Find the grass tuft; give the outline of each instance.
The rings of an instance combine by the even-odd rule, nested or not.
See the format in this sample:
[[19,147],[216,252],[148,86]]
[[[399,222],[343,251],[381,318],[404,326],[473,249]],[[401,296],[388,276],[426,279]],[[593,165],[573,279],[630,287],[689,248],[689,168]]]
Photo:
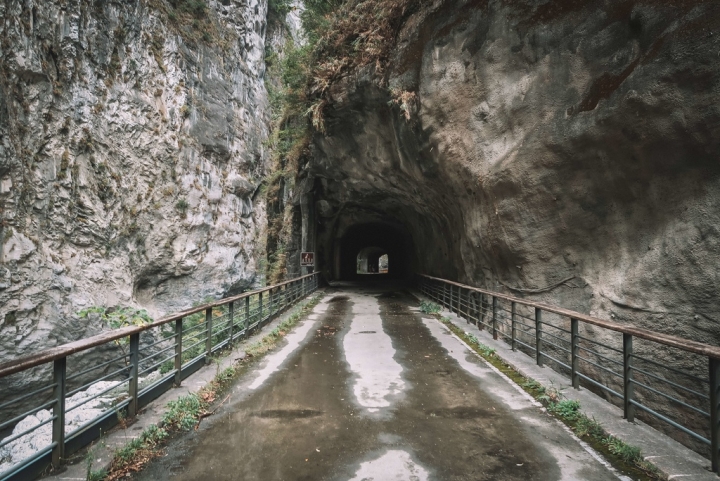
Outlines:
[[[628,444],[607,432],[594,418],[590,418],[581,412],[581,406],[578,400],[564,399],[561,393],[553,386],[547,387],[533,379],[524,377],[516,370],[497,356],[495,350],[481,343],[476,336],[464,331],[451,322],[449,318],[440,316],[439,312],[434,312],[435,316],[470,347],[487,361],[519,385],[527,392],[546,407],[548,412],[565,423],[579,438],[586,438],[591,445],[623,469],[632,472],[641,479],[664,479],[663,475],[656,466],[643,458],[640,448]],[[427,301],[421,301],[427,304],[433,304]]]
[[218,372],[213,380],[206,386],[196,393],[191,393],[168,403],[167,410],[158,425],[151,425],[138,437],[116,451],[109,471],[91,471],[92,464],[88,464],[88,479],[114,481],[131,476],[131,473],[140,471],[152,459],[161,455],[161,448],[166,439],[173,433],[196,429],[203,418],[215,412],[209,410],[215,400],[234,380],[242,371],[241,367],[244,361],[260,357],[274,347],[277,343],[294,325],[320,302],[324,294],[318,294],[304,305],[296,307],[294,312],[261,340],[246,349],[246,358]]
[[435,314],[440,312],[441,308],[441,306],[437,304],[430,301],[423,300],[420,304],[420,308],[421,312],[428,314]]

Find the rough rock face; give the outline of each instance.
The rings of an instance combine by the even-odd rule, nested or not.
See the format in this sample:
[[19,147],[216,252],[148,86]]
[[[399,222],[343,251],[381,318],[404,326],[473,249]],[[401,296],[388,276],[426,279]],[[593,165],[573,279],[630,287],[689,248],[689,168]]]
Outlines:
[[[391,64],[381,79],[369,67],[335,85],[327,115],[328,136],[315,139],[316,159],[306,172],[324,212],[343,209],[339,217],[320,221],[318,249],[328,277],[333,277],[333,247],[352,224],[383,222],[408,229],[416,250],[411,260],[418,271],[527,296],[523,289],[549,288],[533,297],[602,317],[713,344],[720,344],[719,270],[720,226],[720,4],[713,1],[606,1],[602,2],[458,1],[428,2],[406,18],[399,31]],[[639,350],[705,376],[708,361],[640,345]],[[393,97],[401,106],[387,106]]]
[[179,8],[184,3],[147,0],[111,2],[9,0],[0,5],[0,205],[0,360],[94,334],[103,327],[76,319],[77,311],[92,306],[140,305],[155,315],[185,307],[203,298],[237,292],[257,282],[257,262],[265,215],[256,188],[265,170],[264,140],[267,136],[267,100],[263,82],[266,0],[207,2],[207,10],[197,18]]

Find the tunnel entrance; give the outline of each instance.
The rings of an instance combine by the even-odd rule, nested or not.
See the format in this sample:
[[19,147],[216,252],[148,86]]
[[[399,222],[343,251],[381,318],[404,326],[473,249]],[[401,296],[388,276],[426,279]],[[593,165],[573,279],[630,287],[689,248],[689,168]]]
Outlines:
[[383,278],[405,279],[411,276],[415,262],[413,241],[403,225],[377,222],[358,224],[348,227],[341,239],[336,239],[334,243],[333,270],[333,278],[337,280],[365,280]]
[[361,275],[368,274],[386,274],[389,272],[388,265],[388,255],[383,248],[375,246],[362,249],[357,256],[357,269],[356,273]]

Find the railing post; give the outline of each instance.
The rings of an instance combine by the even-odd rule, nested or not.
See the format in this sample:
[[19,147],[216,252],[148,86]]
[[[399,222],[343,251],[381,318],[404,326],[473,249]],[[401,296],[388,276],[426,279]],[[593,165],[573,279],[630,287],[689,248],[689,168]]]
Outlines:
[[709,358],[710,390],[711,437],[711,457],[712,471],[716,473],[720,471],[720,359]]
[[259,295],[258,300],[258,327],[262,327],[262,292],[257,295]]
[[579,360],[578,356],[579,352],[579,320],[571,317],[571,377],[572,385],[575,389],[579,389],[579,377],[578,373],[579,365]]
[[65,434],[64,430],[65,420],[65,400],[66,388],[65,384],[66,378],[66,357],[54,360],[53,371],[54,393],[55,402],[53,406],[53,421],[52,442],[57,443],[52,451],[52,463],[54,467],[58,467],[65,457]]
[[250,314],[250,296],[248,295],[245,299],[245,321],[244,338],[250,337],[249,336]]
[[137,414],[138,406],[138,384],[139,362],[139,342],[140,332],[130,335],[129,349],[130,359],[129,388],[128,418],[133,418]]
[[456,300],[455,307],[458,317],[462,317],[462,305],[461,301],[462,295],[462,287],[458,286],[456,288]]
[[477,327],[482,330],[485,324],[485,304],[484,293],[480,292],[480,309],[479,322],[481,324]]
[[542,312],[540,308],[535,308],[535,316],[536,338],[536,361],[537,365],[541,367],[543,366],[542,351]]
[[207,336],[206,341],[206,356],[205,361],[207,365],[211,362],[212,346],[213,342],[212,341],[212,308],[207,308],[205,313],[206,321]]
[[623,362],[624,384],[624,417],[629,422],[634,422],[635,407],[632,403],[634,395],[634,385],[632,381],[632,365],[633,343],[633,339],[632,335],[623,333]]
[[[466,294],[465,301],[465,315],[466,323],[470,324],[470,307],[469,309],[470,301],[469,303],[470,296],[470,292],[468,289]],[[462,311],[462,287],[460,290],[460,297],[461,313]]]
[[229,312],[228,311],[229,321],[229,346],[232,347],[233,340],[234,322],[234,302],[230,301],[228,308]]
[[273,311],[275,302],[275,295],[272,288],[268,291],[268,322],[269,322],[273,315]]
[[183,320],[182,318],[175,320],[175,356],[174,360],[175,376],[175,383],[176,387],[181,385],[182,377],[181,373],[182,367],[182,342]]
[[517,350],[517,331],[516,308],[516,304],[513,300],[511,303],[511,331],[512,329],[511,338],[511,342],[512,350],[515,351]]
[[496,296],[492,296],[492,321],[493,339],[496,340],[498,339],[497,320],[497,300]]

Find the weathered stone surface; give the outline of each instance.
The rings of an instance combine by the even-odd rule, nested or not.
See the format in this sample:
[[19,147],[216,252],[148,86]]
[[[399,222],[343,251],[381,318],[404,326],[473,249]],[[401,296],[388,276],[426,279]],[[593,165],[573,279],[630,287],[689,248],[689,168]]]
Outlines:
[[[523,295],[529,290],[549,287],[532,297],[588,313],[712,344],[720,344],[720,306],[715,295],[720,287],[717,265],[720,254],[720,102],[720,5],[716,2],[513,2],[459,1],[425,3],[400,26],[390,67],[377,79],[371,66],[335,84],[326,116],[328,135],[315,137],[316,156],[307,173],[321,178],[315,198],[346,207],[341,218],[321,222],[318,250],[329,277],[339,239],[355,224],[379,222],[406,227],[416,247],[413,262],[418,271]],[[677,368],[706,376],[707,360],[640,343],[639,351],[672,363]],[[406,107],[411,119],[407,121],[388,90],[415,93]],[[604,337],[617,346],[617,335]]]
[[336,85],[337,96],[328,113],[328,137],[316,136],[317,157],[308,170],[328,181],[318,190],[321,201],[336,205],[351,201],[361,210],[371,206],[410,229],[421,253],[420,270],[491,286],[542,287],[575,274],[575,286],[561,285],[545,298],[599,314],[651,319],[651,326],[661,316],[678,316],[666,329],[707,341],[720,340],[719,311],[713,295],[720,283],[715,266],[720,244],[717,228],[720,197],[717,157],[720,152],[720,65],[714,53],[720,48],[720,7],[715,3],[615,2],[609,11],[594,2],[575,2],[572,8],[517,3],[456,1],[430,4],[408,18],[400,32],[386,81],[392,90],[417,92],[416,113],[406,122],[397,107],[388,107],[389,93],[366,71]]
[[[240,2],[207,2],[207,32],[196,31],[190,22],[178,26],[170,15],[169,3],[140,0],[125,2],[7,1],[0,6],[0,217],[0,358],[4,360],[91,335],[106,327],[76,317],[77,311],[92,306],[142,306],[155,316],[183,308],[208,296],[216,297],[257,284],[258,237],[266,221],[263,199],[249,199],[250,188],[265,175],[267,155],[262,144],[268,132],[269,113],[263,78],[267,2],[263,0]],[[16,375],[0,384],[0,392],[21,385],[30,378]]]

